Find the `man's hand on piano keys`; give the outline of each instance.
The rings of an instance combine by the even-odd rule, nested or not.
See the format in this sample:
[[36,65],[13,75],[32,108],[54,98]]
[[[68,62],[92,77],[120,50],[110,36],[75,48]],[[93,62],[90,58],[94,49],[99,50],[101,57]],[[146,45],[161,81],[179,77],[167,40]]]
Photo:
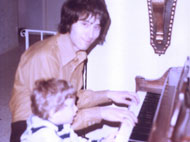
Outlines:
[[[133,131],[133,129],[135,125],[132,125],[129,120],[124,121],[122,122],[120,127],[119,130],[119,131],[115,140],[115,142],[128,142],[128,141],[131,137],[131,135]],[[146,92],[143,92],[139,91],[137,92],[139,96],[140,102],[138,105],[131,105],[129,108],[129,110],[133,112],[136,115],[134,116],[138,116],[144,101],[146,94]]]
[[140,100],[139,99],[138,95],[134,92],[122,91],[108,91],[107,93],[107,97],[113,101],[114,102],[120,104],[124,104],[129,106],[133,104],[138,104]]
[[135,125],[135,122],[136,124],[138,120],[137,119],[137,118],[134,113],[127,108],[123,107],[114,107],[104,106],[106,107],[101,107],[101,115],[104,120],[115,122],[122,122],[128,120],[129,123],[131,123],[131,125]]

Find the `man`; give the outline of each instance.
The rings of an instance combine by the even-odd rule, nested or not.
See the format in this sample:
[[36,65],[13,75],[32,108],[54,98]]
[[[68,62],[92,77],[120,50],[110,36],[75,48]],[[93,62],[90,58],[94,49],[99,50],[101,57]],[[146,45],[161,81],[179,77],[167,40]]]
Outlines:
[[83,73],[84,63],[87,58],[87,51],[94,45],[103,43],[105,39],[105,31],[108,27],[107,26],[110,21],[110,19],[104,0],[68,0],[62,5],[61,15],[61,19],[58,30],[58,34],[47,39],[34,44],[26,51],[22,55],[16,72],[12,96],[10,102],[10,107],[12,115],[12,122],[11,126],[12,130],[11,135],[11,141],[19,141],[21,135],[26,128],[26,120],[31,113],[31,106],[30,97],[35,81],[39,79],[47,79],[52,78],[63,79],[71,83],[77,91],[78,100],[77,102],[78,112],[73,124],[73,129],[78,130],[100,122],[102,119],[110,121],[122,122],[126,118],[133,124],[137,122],[136,116],[130,111],[116,108],[102,107],[97,106],[97,105],[108,102],[114,102],[129,105],[132,103],[137,103],[138,99],[134,93],[122,91],[102,91],[82,90],[83,82]]

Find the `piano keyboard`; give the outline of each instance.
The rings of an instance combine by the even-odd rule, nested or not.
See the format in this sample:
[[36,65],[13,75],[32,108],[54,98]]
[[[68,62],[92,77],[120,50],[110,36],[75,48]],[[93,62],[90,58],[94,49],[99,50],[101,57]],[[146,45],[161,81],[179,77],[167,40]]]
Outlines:
[[157,108],[157,106],[160,96],[159,94],[147,93],[144,99],[143,104],[141,107],[140,111],[138,115],[138,122],[135,127],[134,127],[130,137],[129,142],[148,141],[149,134],[151,130],[152,124],[154,117],[155,112]]
[[134,112],[134,113],[137,117],[139,113],[143,104],[146,94],[146,92],[138,91],[137,93],[139,97],[140,101],[141,102],[137,105],[135,105],[135,104],[129,107],[129,110],[133,112]]
[[[115,141],[118,142],[128,142],[134,126],[130,126],[124,123],[125,124],[122,124],[120,128],[119,133],[117,136]],[[140,101],[138,105],[135,104],[129,107],[129,110],[133,112],[134,112],[134,113],[137,117],[139,113],[144,101],[146,94],[146,92],[139,91],[138,93],[137,91],[137,93],[139,97]]]
[[133,127],[134,126],[129,126],[125,124],[121,125],[119,133],[116,139],[116,142],[146,142],[148,139],[149,134],[151,129],[152,123],[157,106],[157,104],[159,100],[160,95],[158,94],[154,94],[140,91],[136,93],[138,94],[140,99],[140,103],[137,105],[130,106],[130,108],[129,109],[134,112],[137,117],[138,115],[138,123]]

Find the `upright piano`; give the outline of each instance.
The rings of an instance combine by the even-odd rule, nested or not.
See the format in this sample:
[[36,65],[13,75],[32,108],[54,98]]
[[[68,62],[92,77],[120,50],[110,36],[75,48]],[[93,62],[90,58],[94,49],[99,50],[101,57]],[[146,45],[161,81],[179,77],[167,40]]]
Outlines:
[[[131,133],[128,138],[124,140],[121,139],[117,141],[124,142],[128,142],[126,141],[133,142],[190,142],[190,58],[188,57],[183,67],[174,67],[170,68],[165,72],[161,78],[155,80],[151,80],[138,76],[135,78],[136,82],[136,90],[137,92],[141,91],[146,92],[142,105],[138,113],[138,123],[132,128]],[[130,131],[126,131],[121,125],[121,133],[123,134]]]

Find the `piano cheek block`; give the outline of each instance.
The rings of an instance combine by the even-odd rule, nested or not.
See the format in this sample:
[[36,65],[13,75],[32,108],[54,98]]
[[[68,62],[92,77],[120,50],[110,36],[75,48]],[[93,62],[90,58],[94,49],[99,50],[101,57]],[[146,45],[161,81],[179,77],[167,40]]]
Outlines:
[[190,109],[188,108],[184,105],[183,105],[181,110],[179,116],[178,120],[174,129],[173,138],[172,137],[173,141],[188,142],[190,141]]

